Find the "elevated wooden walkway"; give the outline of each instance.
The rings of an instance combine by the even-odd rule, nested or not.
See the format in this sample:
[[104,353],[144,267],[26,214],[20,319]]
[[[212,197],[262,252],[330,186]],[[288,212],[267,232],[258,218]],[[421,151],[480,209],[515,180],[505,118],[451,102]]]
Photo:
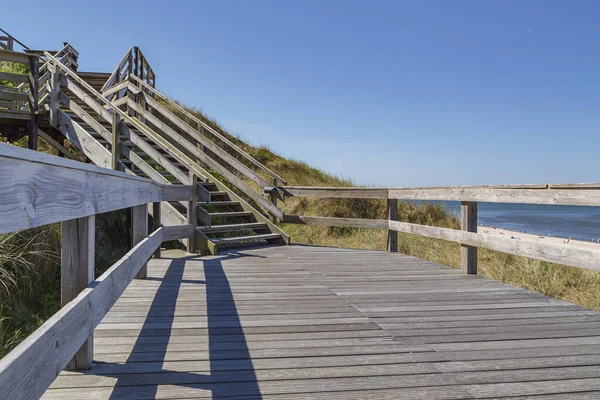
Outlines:
[[156,398],[325,399],[494,398],[538,395],[544,398],[600,398],[600,313],[475,275],[464,275],[458,270],[400,254],[294,245],[229,251],[217,256],[150,259],[147,280],[134,280],[95,330],[95,363],[88,372],[61,372],[43,399],[147,399]]

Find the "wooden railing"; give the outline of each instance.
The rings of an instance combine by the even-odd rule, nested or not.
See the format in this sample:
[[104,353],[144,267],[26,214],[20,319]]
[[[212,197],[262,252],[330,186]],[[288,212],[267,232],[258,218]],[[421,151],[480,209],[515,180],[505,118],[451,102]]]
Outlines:
[[[381,229],[388,229],[388,251],[398,251],[398,243],[397,232],[413,234],[462,244],[462,271],[467,274],[477,274],[477,248],[484,248],[505,253],[586,269],[600,271],[600,251],[580,247],[498,237],[483,233],[477,233],[477,202],[538,204],[584,206],[600,206],[600,184],[529,185],[477,186],[402,188],[338,188],[316,187],[283,187],[277,188],[283,196],[295,197],[350,198],[383,199],[387,200],[387,219],[364,219],[309,216],[285,215],[282,222],[299,224]],[[461,201],[461,230],[422,225],[398,221],[398,200]]]
[[24,44],[4,30],[0,28],[0,49],[12,51],[20,51],[29,50],[29,48]]
[[[151,180],[131,175],[12,146],[0,144],[0,234],[55,223],[62,223],[61,275],[61,309],[37,330],[0,361],[0,392],[3,399],[28,399],[39,398],[63,368],[86,369],[92,359],[94,329],[133,279],[146,277],[146,263],[153,254],[160,257],[160,246],[163,241],[193,237],[195,231],[191,225],[160,227],[160,213],[154,212],[152,234],[148,234],[148,203],[155,205],[162,201],[190,201],[196,197],[193,186],[162,185]],[[99,277],[94,278],[94,233],[95,215],[125,208],[132,208],[132,242],[134,247],[122,258]]]
[[[150,65],[140,49],[137,47],[131,47],[127,52],[103,86],[101,89],[102,92],[109,88],[113,87],[125,80],[127,76],[134,76],[150,86],[154,87],[156,83],[156,77]],[[117,99],[120,97],[118,91],[108,95],[109,100]]]
[[[188,167],[202,165],[203,176],[209,177],[208,167],[222,176],[248,197],[276,219],[282,220],[283,214],[274,202],[263,198],[263,187],[286,183],[286,181],[253,158],[226,138],[134,75],[122,82],[104,91],[103,95],[109,99],[112,94],[120,93],[118,99],[113,99],[110,103],[118,106],[125,105],[138,123],[143,121],[144,128],[138,128],[143,132],[148,132],[147,136],[152,138],[155,143],[170,154],[183,154],[178,161]],[[190,121],[196,121],[198,125],[194,128],[165,106],[165,104],[179,111]],[[253,189],[243,178],[256,184]],[[208,135],[209,131],[213,138],[217,138],[220,142],[212,141]],[[224,149],[221,145],[227,146],[229,150]],[[246,161],[251,167],[241,161]],[[210,176],[214,182],[217,180]]]

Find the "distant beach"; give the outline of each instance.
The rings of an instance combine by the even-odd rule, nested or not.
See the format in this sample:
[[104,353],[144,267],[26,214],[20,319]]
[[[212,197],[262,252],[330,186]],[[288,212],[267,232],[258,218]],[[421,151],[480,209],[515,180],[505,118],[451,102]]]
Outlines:
[[569,242],[568,238],[564,238],[553,236],[546,236],[542,234],[541,238],[539,234],[531,233],[524,233],[496,227],[478,226],[478,233],[481,233],[505,238],[509,239],[514,237],[514,240],[523,240],[555,244],[555,245],[583,247],[596,250],[600,252],[600,244],[596,242],[576,240],[571,239]]

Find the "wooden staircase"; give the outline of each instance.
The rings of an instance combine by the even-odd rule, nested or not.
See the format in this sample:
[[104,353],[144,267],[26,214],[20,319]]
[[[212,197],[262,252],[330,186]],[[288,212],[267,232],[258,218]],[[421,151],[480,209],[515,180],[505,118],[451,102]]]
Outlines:
[[154,88],[155,76],[140,50],[132,47],[112,74],[92,72],[78,72],[69,67],[69,52],[59,58],[49,53],[44,53],[46,99],[42,104],[50,126],[69,140],[95,164],[152,179],[162,184],[177,186],[197,183],[198,197],[187,202],[164,202],[160,205],[162,225],[189,225],[194,229],[193,240],[187,241],[188,251],[203,250],[215,254],[222,248],[237,246],[251,246],[289,243],[289,237],[272,222],[284,219],[273,194],[266,200],[264,190],[268,187],[275,187],[286,182],[228,140]]

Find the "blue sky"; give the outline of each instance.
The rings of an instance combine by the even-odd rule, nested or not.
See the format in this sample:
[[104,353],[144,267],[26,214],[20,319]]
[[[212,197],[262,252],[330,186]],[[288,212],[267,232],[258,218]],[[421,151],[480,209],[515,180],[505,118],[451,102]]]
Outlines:
[[[590,1],[250,1],[103,1],[99,2],[57,1],[10,2],[3,5],[0,26],[33,48],[59,48],[62,41],[69,41],[80,51],[80,70],[111,72],[131,44],[140,46],[157,74],[157,87],[175,98],[201,109],[231,131],[254,144],[267,144],[276,151],[363,184],[387,186],[569,182],[600,181],[597,151],[600,147],[600,54],[598,50],[600,2]],[[27,10],[35,3],[40,21],[60,20],[53,28],[27,29],[20,18],[4,18]]]

